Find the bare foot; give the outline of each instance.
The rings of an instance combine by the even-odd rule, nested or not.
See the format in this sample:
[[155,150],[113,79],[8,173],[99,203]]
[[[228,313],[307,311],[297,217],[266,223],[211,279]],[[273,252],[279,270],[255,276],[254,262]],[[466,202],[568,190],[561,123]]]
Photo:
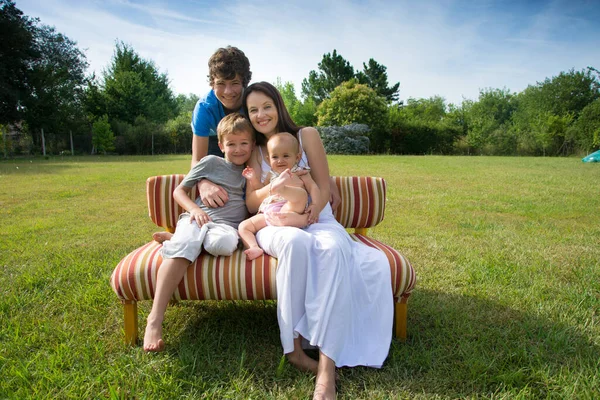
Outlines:
[[259,247],[252,247],[244,251],[248,260],[253,260],[263,255],[264,251]]
[[309,356],[303,351],[295,351],[286,355],[290,363],[300,370],[302,371],[314,373],[316,375],[318,371],[318,362]]
[[160,352],[164,350],[164,342],[162,339],[162,324],[155,324],[148,322],[145,331],[143,349],[147,352]]
[[166,232],[156,232],[152,234],[153,240],[154,240],[159,243],[163,243],[164,241],[169,240],[173,237],[173,234],[165,231]]
[[314,392],[313,396],[313,400],[328,400],[337,398],[335,390],[335,385],[327,385],[323,383],[316,383]]

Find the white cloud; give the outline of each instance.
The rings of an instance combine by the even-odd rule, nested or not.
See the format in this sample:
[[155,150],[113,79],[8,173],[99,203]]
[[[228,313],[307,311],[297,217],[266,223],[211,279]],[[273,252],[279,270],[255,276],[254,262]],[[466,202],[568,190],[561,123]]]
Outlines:
[[[358,70],[371,58],[386,66],[390,84],[400,81],[400,99],[428,97],[440,94],[450,102],[459,103],[463,97],[475,99],[482,88],[506,88],[515,91],[571,68],[579,70],[589,65],[600,66],[597,29],[583,10],[565,9],[565,3],[551,3],[522,15],[515,15],[492,2],[484,2],[473,5],[459,2],[424,2],[371,0],[363,1],[274,2],[261,0],[230,2],[212,8],[209,2],[175,2],[157,1],[141,3],[130,0],[87,1],[63,0],[23,0],[16,5],[28,15],[40,17],[42,22],[53,26],[85,48],[91,68],[98,73],[109,64],[117,38],[129,44],[144,58],[153,60],[162,72],[167,72],[175,92],[203,94],[207,89],[207,61],[216,48],[228,45],[239,46],[250,59],[254,81],[263,80],[273,82],[278,78],[293,82],[299,95],[302,81],[321,61],[323,54],[336,50]],[[568,28],[574,19],[582,19],[587,30],[577,38],[577,31]],[[571,37],[560,37],[566,31]]]

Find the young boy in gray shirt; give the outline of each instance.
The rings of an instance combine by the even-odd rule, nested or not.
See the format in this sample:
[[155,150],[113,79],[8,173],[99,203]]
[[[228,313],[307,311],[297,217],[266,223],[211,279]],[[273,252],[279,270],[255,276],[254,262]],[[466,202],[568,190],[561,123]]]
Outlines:
[[[163,261],[158,271],[155,294],[152,309],[148,317],[144,340],[144,351],[163,351],[164,345],[162,338],[162,323],[169,300],[187,270],[187,266],[197,258],[203,248],[213,255],[231,255],[238,245],[239,238],[237,230],[238,224],[248,216],[244,198],[245,180],[242,174],[245,164],[249,159],[255,144],[254,131],[249,121],[239,113],[233,113],[222,119],[217,128],[219,146],[224,154],[224,158],[208,155],[195,165],[173,192],[174,199],[186,210],[179,218],[175,233],[171,239],[164,242],[162,250]],[[223,187],[227,192],[229,199],[225,206],[216,208],[206,207],[198,196],[195,202],[190,199],[190,194],[200,180],[205,178]]]

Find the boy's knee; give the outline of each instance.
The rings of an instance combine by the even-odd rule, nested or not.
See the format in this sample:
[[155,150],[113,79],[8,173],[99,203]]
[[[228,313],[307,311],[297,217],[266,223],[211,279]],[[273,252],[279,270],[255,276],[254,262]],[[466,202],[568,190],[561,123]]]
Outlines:
[[238,245],[239,238],[237,234],[230,233],[232,234],[228,234],[214,238],[207,238],[204,243],[204,249],[209,253],[216,256],[230,256],[237,249]]

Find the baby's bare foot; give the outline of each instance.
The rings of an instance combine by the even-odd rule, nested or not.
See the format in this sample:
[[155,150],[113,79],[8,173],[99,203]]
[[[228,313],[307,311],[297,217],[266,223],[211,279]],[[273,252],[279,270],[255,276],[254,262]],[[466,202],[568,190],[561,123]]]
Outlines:
[[152,236],[155,241],[159,243],[163,243],[164,241],[169,240],[173,237],[173,234],[169,232],[154,232]]
[[244,251],[248,260],[253,260],[263,255],[264,251],[259,247],[252,247]]

